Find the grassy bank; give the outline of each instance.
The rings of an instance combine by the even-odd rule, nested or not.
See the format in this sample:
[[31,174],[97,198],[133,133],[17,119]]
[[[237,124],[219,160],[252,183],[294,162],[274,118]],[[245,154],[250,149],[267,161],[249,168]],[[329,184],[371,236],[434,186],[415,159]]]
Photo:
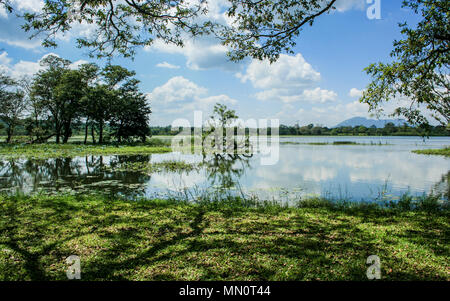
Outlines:
[[52,143],[40,144],[0,144],[0,156],[11,158],[17,158],[21,157],[32,158],[45,158],[70,157],[92,155],[127,155],[146,154],[171,152],[171,150],[166,143],[157,139],[153,139],[143,144],[128,145],[120,144],[111,144],[99,145],[75,143],[59,144]]
[[426,155],[438,155],[443,156],[450,157],[450,147],[446,147],[448,148],[438,149],[433,149],[417,150],[413,151],[414,153]]
[[374,208],[333,208],[320,202],[307,203],[301,208],[284,208],[276,206],[253,208],[238,204],[194,205],[176,202],[155,200],[130,202],[97,196],[85,197],[64,196],[10,197],[0,196],[0,280],[65,280],[66,258],[71,255],[81,256],[81,280],[366,280],[366,258],[372,254],[381,257],[382,277],[386,280],[449,280],[448,268],[450,264],[448,243],[450,224],[447,211],[434,213],[419,211],[382,210]]

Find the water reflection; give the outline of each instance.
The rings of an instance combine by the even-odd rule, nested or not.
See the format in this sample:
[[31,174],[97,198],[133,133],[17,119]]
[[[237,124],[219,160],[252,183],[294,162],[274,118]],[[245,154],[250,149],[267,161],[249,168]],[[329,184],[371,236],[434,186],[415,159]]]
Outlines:
[[[419,141],[403,139],[398,143],[390,139],[390,145],[378,146],[344,146],[280,145],[280,161],[274,166],[260,166],[260,155],[256,154],[248,157],[233,155],[217,155],[213,156],[201,155],[162,154],[129,156],[91,156],[72,158],[42,159],[0,159],[0,191],[10,193],[34,193],[43,191],[50,193],[68,192],[73,193],[85,193],[99,191],[114,194],[118,193],[127,197],[145,196],[150,197],[158,196],[163,197],[169,192],[180,192],[189,190],[193,193],[212,190],[221,192],[256,194],[262,198],[268,199],[277,198],[287,193],[293,193],[298,196],[313,195],[342,198],[351,198],[355,200],[374,198],[383,193],[398,196],[407,192],[416,195],[431,192],[439,193],[450,197],[450,160],[444,157],[434,156],[423,156],[411,153],[411,149],[416,149]],[[166,172],[152,172],[126,169],[127,164],[134,163],[148,164],[167,160],[181,160],[196,164],[200,168],[192,171]],[[450,139],[433,141],[435,147],[449,144]]]
[[127,196],[138,195],[144,193],[144,184],[152,180],[150,175],[137,172],[119,171],[110,171],[116,167],[126,162],[150,162],[152,156],[146,155],[144,156],[130,156],[126,157],[118,156],[91,156],[72,158],[38,159],[11,159],[0,161],[0,190],[4,192],[15,193],[34,193],[43,191],[52,193],[63,192],[83,192],[98,191],[114,193],[121,193]]
[[250,168],[250,157],[246,157],[237,155],[215,155],[213,156],[204,156],[201,165],[205,170],[209,184],[223,190],[225,190],[236,187],[239,181],[239,180],[246,170]]

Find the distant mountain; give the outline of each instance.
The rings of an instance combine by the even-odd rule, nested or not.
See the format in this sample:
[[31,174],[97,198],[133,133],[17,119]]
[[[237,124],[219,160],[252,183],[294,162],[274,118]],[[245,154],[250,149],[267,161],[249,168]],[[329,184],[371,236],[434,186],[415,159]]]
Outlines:
[[353,126],[351,127],[359,126],[372,127],[373,125],[378,128],[382,128],[388,123],[392,123],[396,126],[400,126],[406,124],[404,123],[408,123],[404,120],[400,119],[388,119],[382,120],[368,119],[364,117],[356,117],[349,119],[342,122],[337,125],[336,127],[344,127]]

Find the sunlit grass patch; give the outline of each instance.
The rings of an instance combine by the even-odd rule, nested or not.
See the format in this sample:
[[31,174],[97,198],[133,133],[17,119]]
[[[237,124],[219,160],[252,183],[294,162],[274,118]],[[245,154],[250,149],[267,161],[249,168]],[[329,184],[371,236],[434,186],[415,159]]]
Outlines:
[[67,266],[64,259],[71,255],[81,256],[81,280],[366,280],[366,258],[372,254],[381,258],[382,280],[448,280],[449,248],[448,239],[450,226],[447,212],[341,209],[311,203],[300,208],[238,206],[238,199],[230,206],[217,203],[190,204],[185,202],[154,200],[128,201],[100,196],[29,196],[0,196],[0,280],[65,280]]
[[414,150],[413,152],[418,154],[429,155],[439,155],[443,156],[450,157],[450,147],[445,147],[447,148],[439,149],[432,149],[418,150]]
[[134,155],[141,154],[164,153],[170,152],[171,150],[166,143],[159,140],[155,140],[144,144],[127,145],[121,144],[111,144],[99,145],[74,143],[60,144],[53,143],[39,144],[0,144],[0,157],[17,158],[21,157],[28,158],[38,158],[42,159],[47,158],[70,157],[92,155]]

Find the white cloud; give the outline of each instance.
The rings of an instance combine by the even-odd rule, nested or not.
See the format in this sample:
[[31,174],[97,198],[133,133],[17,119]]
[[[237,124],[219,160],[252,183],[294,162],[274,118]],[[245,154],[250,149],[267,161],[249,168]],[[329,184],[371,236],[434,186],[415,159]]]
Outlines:
[[236,104],[238,101],[224,94],[218,95],[208,95],[208,90],[181,76],[177,76],[172,78],[163,85],[155,88],[152,92],[147,94],[147,96],[150,102],[154,112],[152,119],[156,118],[155,124],[168,124],[177,117],[181,116],[178,114],[189,114],[186,118],[193,118],[193,111],[198,110],[206,113],[211,110],[214,104],[218,102],[230,105]]
[[[323,103],[336,100],[338,94],[333,91],[325,90],[326,89],[314,88],[316,89],[308,90],[304,90],[302,94],[302,99],[313,102],[319,103]],[[295,101],[295,97],[293,100]]]
[[12,60],[13,59],[9,58],[7,52],[3,52],[0,56],[0,69],[7,73],[10,76],[14,78],[20,78],[26,76],[31,76],[37,72],[42,68],[39,64],[40,59],[38,62],[25,61],[21,60],[15,64],[11,64]]
[[6,43],[7,44],[11,46],[14,46],[22,48],[29,50],[36,49],[36,48],[41,46],[41,41],[36,40],[32,40],[24,39],[23,40],[17,39],[18,40],[12,39],[4,39],[0,38],[0,42]]
[[304,101],[316,103],[322,103],[330,101],[335,101],[337,98],[337,93],[333,91],[322,89],[316,86],[321,78],[321,74],[317,71],[299,54],[292,56],[282,54],[278,61],[271,64],[267,61],[252,60],[244,74],[238,72],[236,75],[243,83],[250,82],[254,88],[263,89],[263,91],[256,93],[255,97],[260,100],[278,100],[287,103],[300,102]]
[[363,93],[363,91],[356,88],[352,88],[349,93],[349,96],[354,98],[357,97],[359,98],[362,97]]
[[11,76],[15,78],[20,78],[26,76],[31,76],[38,72],[38,71],[42,69],[38,62],[34,62],[26,61],[21,60],[13,66],[12,65],[11,72]]
[[[338,96],[336,92],[319,88],[318,87],[314,89],[307,89],[303,90],[300,94],[296,94],[297,91],[291,91],[287,89],[275,89],[267,90],[260,92],[256,93],[255,96],[258,100],[266,101],[275,99],[280,100],[285,103],[303,102],[320,103],[330,102],[336,100]],[[293,92],[295,94],[289,94]]]
[[207,94],[207,89],[199,86],[185,78],[181,76],[177,76],[170,79],[168,82],[161,86],[154,89],[149,95],[152,102],[156,102],[167,103],[188,101],[193,99],[198,98]]
[[33,12],[37,13],[41,11],[44,5],[44,1],[40,0],[11,0],[11,3],[14,8],[20,11]]
[[318,104],[310,108],[301,108],[295,105],[295,103],[289,103],[283,106],[281,110],[277,113],[277,117],[281,119],[286,123],[291,124],[297,121],[303,125],[312,123],[316,125],[318,121],[325,126],[331,127],[347,119],[358,116],[365,117],[370,117],[367,104],[363,104],[358,101],[347,103],[338,103],[330,105],[323,104]]
[[250,81],[255,88],[266,89],[288,89],[306,87],[320,80],[320,73],[314,70],[312,66],[308,63],[305,60],[301,54],[293,56],[282,54],[276,62],[271,64],[267,61],[253,60],[248,67],[245,74],[238,73],[237,76],[243,83]]
[[335,6],[337,11],[339,12],[343,12],[354,9],[362,10],[364,9],[366,0],[337,0],[334,6]]
[[2,18],[7,19],[8,17],[8,13],[4,7],[2,6],[0,6],[0,18]]
[[143,48],[147,51],[156,51],[171,54],[176,54],[185,56],[187,60],[185,65],[192,70],[203,70],[216,68],[229,71],[236,71],[240,69],[243,63],[235,63],[230,61],[227,55],[228,48],[220,44],[213,37],[201,37],[194,40],[192,39],[186,39],[184,47],[179,47],[172,44],[167,44],[159,40],[155,41],[152,46]]
[[24,24],[23,20],[12,14],[4,18],[0,17],[0,42],[5,43],[12,46],[23,48],[28,50],[32,50],[38,48],[41,44],[40,39],[29,40],[29,33],[27,33],[20,27]]
[[[44,68],[40,64],[41,61],[48,56],[51,55],[59,57],[59,55],[52,53],[48,53],[43,56],[36,62],[20,60],[20,61],[14,64],[11,64],[12,60],[8,55],[7,51],[0,54],[0,70],[2,70],[12,77],[17,79],[21,78],[25,76],[32,76]],[[79,60],[69,65],[69,68],[74,69],[78,68],[79,66],[88,62],[84,60]]]
[[234,99],[225,94],[221,94],[221,95],[207,97],[202,99],[199,99],[200,102],[207,104],[224,103],[233,104],[237,104],[237,100]]
[[344,119],[345,119],[358,116],[369,117],[369,107],[366,103],[361,103],[358,101],[348,103],[335,105],[336,106],[331,106],[328,108],[331,114],[333,114],[338,115],[339,119],[343,118]]
[[77,61],[76,61],[70,64],[69,67],[71,69],[78,69],[80,66],[84,64],[88,64],[89,62],[85,60],[79,60]]
[[161,63],[158,63],[156,66],[160,68],[177,69],[181,68],[179,67],[181,66],[174,65],[169,63],[165,61]]
[[7,52],[2,52],[0,55],[0,65],[9,65],[12,60],[13,59],[9,58]]
[[317,88],[313,90],[305,90],[303,93],[305,97],[305,98],[310,99],[315,102],[319,102],[323,103],[329,101],[333,101],[337,98],[337,94],[333,91],[326,90],[324,89]]
[[[44,1],[40,0],[10,0],[11,5],[16,11],[37,13],[41,12],[44,5]],[[9,14],[9,13],[3,5],[0,5],[0,18],[4,18],[7,19]]]
[[[147,51],[156,51],[164,53],[183,55],[186,59],[186,66],[193,70],[197,70],[218,69],[235,72],[241,70],[243,65],[249,60],[244,60],[240,62],[231,62],[227,54],[230,49],[221,44],[219,40],[213,36],[202,36],[193,38],[186,34],[184,36],[184,47],[179,47],[172,44],[167,44],[160,40],[156,40],[151,46],[143,48]],[[233,19],[226,15],[226,9],[231,4],[226,0],[209,0],[207,3],[208,10],[206,15],[202,15],[197,18],[196,22],[200,24],[208,20],[222,24],[230,25]]]
[[[30,40],[29,37],[34,32],[26,32],[21,28],[24,23],[23,19],[18,17],[14,14],[9,14],[0,6],[0,41],[9,45],[22,48],[29,50],[32,50],[40,48],[42,44],[42,34]],[[56,40],[68,42],[73,37],[88,37],[92,36],[96,26],[95,24],[88,24],[85,22],[81,23],[75,22],[72,26],[71,30],[63,34],[58,32],[56,35]],[[16,12],[21,14],[25,12],[37,13],[41,12],[45,2],[41,0],[11,0],[11,3]]]

